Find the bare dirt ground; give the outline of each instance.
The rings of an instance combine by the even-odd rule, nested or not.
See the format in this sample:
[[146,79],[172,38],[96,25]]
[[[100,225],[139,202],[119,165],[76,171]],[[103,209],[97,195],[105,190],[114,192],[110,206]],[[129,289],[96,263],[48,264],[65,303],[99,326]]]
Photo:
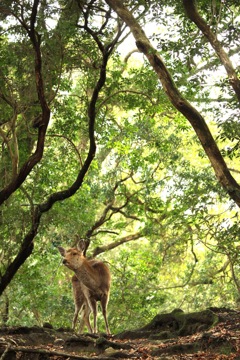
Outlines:
[[141,329],[129,330],[108,338],[105,334],[95,335],[88,334],[80,335],[74,334],[71,330],[63,329],[54,329],[49,326],[41,327],[0,327],[0,360],[65,360],[80,359],[84,360],[93,359],[111,360],[116,359],[141,359],[148,360],[152,359],[169,360],[240,360],[240,312],[228,309],[211,308],[201,312],[186,314],[179,309],[167,314],[159,314],[148,324]]

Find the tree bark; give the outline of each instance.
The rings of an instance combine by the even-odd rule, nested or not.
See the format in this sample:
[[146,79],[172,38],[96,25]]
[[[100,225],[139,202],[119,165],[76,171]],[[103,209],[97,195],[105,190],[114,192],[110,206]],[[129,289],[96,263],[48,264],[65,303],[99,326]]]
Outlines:
[[141,27],[126,6],[124,5],[122,0],[105,0],[106,2],[129,27],[136,41],[136,44],[140,52],[141,52],[145,55],[162,84],[164,90],[174,107],[186,117],[192,126],[200,141],[202,146],[210,161],[215,172],[217,178],[219,182],[238,206],[240,207],[240,186],[232,176],[208,127],[204,119],[198,111],[181,95],[161,57],[157,53],[156,49],[151,44]]
[[55,203],[59,201],[62,201],[74,195],[81,186],[85,176],[95,156],[96,151],[95,132],[96,105],[100,92],[106,81],[106,69],[111,50],[109,52],[103,51],[101,68],[98,81],[95,86],[88,109],[88,116],[89,124],[88,122],[89,142],[89,149],[87,157],[82,167],[81,168],[75,181],[68,189],[57,192],[49,196],[45,202],[36,206],[33,212],[32,225],[30,230],[25,237],[22,243],[22,245],[17,255],[10,265],[9,265],[4,274],[0,279],[0,295],[2,294],[17,272],[20,267],[32,253],[34,247],[34,243],[33,241],[37,233],[39,227],[42,214],[50,210]]
[[200,15],[198,11],[194,0],[183,0],[183,4],[186,13],[189,19],[194,22],[204,35],[207,39],[218,56],[226,71],[227,72],[230,84],[235,92],[239,102],[240,102],[240,81],[235,71],[231,61],[227,54],[224,50],[216,35],[212,31],[210,27]]
[[46,100],[44,87],[44,83],[42,73],[42,66],[41,43],[41,39],[35,29],[35,25],[39,0],[35,0],[32,7],[32,10],[29,28],[25,22],[21,22],[22,27],[26,30],[31,41],[33,47],[35,58],[35,78],[36,88],[38,96],[38,100],[41,106],[42,113],[41,116],[41,123],[38,127],[38,138],[36,148],[34,154],[30,156],[20,169],[19,173],[14,176],[12,180],[5,188],[0,191],[0,205],[4,202],[10,197],[12,193],[16,191],[23,183],[36,164],[40,161],[43,155],[45,140],[46,132],[48,127],[50,116],[50,109]]

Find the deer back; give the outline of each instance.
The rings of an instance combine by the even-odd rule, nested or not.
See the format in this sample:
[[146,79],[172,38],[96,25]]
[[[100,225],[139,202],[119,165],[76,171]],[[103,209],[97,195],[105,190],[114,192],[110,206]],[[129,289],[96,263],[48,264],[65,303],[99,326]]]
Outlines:
[[111,277],[109,269],[106,264],[100,261],[95,261],[92,265],[93,268],[97,274],[98,278],[98,283],[99,287],[104,293],[109,291],[110,287],[111,279]]
[[[107,266],[102,262],[98,260],[92,259],[87,261],[87,265],[91,267],[87,269],[89,273],[91,269],[91,271],[94,276],[95,281],[97,285],[95,289],[95,291],[90,291],[93,292],[106,294],[108,293],[110,288],[111,278],[110,272]],[[81,303],[83,300],[84,294],[83,296],[81,280],[78,278],[76,274],[74,274],[72,278],[72,282],[74,298],[77,302]]]
[[90,260],[84,259],[81,269],[76,271],[76,274],[82,285],[89,289],[91,295],[95,296],[100,299],[104,293],[106,296],[109,292],[111,279],[110,272],[107,266],[102,262],[98,260]]

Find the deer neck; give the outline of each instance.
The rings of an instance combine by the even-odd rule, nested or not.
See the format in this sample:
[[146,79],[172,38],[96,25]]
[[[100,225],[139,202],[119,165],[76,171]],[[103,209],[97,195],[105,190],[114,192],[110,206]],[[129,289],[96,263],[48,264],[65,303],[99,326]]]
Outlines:
[[74,270],[75,273],[78,278],[83,284],[85,286],[91,290],[96,290],[98,287],[98,277],[94,270],[92,268],[88,263],[88,261],[84,258],[83,257],[81,264],[78,268]]

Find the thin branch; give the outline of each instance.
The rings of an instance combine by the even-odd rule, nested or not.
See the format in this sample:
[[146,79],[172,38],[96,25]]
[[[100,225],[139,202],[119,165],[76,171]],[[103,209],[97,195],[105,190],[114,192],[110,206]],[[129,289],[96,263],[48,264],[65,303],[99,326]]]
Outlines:
[[[195,68],[192,74],[193,75],[194,75],[205,70],[207,70],[211,68],[212,66],[216,65],[217,61],[219,63],[217,59],[218,58],[214,58],[214,60],[210,61],[196,69]],[[235,49],[231,49],[229,52],[229,56],[231,56],[235,54],[238,54],[240,50],[240,46],[236,47]]]
[[[124,216],[126,218],[138,221],[141,221],[141,219],[134,215],[128,214],[122,210],[120,208],[118,212]],[[117,209],[118,208],[113,208],[116,213]],[[123,205],[126,206],[126,205],[127,204]]]
[[[8,344],[0,359],[1,360],[5,359],[7,354],[9,353],[16,352],[14,353],[19,352],[31,354],[39,354],[46,355],[63,357],[69,359],[87,360],[91,358],[89,357],[88,357],[76,355],[72,353],[68,353],[57,351],[42,349],[33,348],[29,348],[21,346],[12,346]],[[103,360],[107,358],[102,358]]]
[[0,358],[0,360],[3,360],[7,358],[8,353],[11,348],[11,343],[8,343],[5,349]]
[[143,232],[139,232],[137,233],[123,237],[120,239],[107,245],[101,246],[95,248],[92,254],[92,257],[95,257],[101,253],[112,250],[113,249],[125,243],[132,241],[137,240],[144,236]]
[[81,156],[81,155],[78,150],[78,149],[72,140],[66,136],[62,134],[61,135],[59,134],[49,134],[48,132],[47,137],[57,137],[65,139],[73,148],[77,155],[81,166],[83,166],[83,162]]
[[229,81],[240,103],[240,81],[235,71],[231,61],[227,54],[222,47],[220,42],[217,37],[212,31],[210,27],[206,22],[200,15],[197,8],[195,0],[183,0],[183,4],[186,13],[190,20],[194,22],[208,40],[212,47],[215,51],[226,71],[228,75]]
[[136,48],[132,50],[125,56],[124,61],[126,64],[129,58],[130,58],[133,53],[140,53],[138,49]]
[[[124,182],[130,178],[130,175],[127,175],[126,177],[116,182],[112,190],[112,194],[111,199],[109,199],[103,210],[101,215],[99,219],[96,220],[96,221],[91,228],[87,231],[86,236],[87,242],[86,251],[88,247],[90,242],[90,237],[92,236],[96,229],[100,227],[105,223],[110,220],[113,215],[114,214],[118,212],[120,208],[113,208],[113,205],[115,201],[115,193],[119,186]],[[112,210],[110,214],[109,211]]]
[[106,98],[99,104],[97,112],[98,110],[99,112],[99,108],[100,110],[104,104],[110,100],[108,99],[110,99],[115,96],[122,93],[132,93],[137,95],[141,95],[145,97],[149,100],[152,105],[156,105],[152,100],[152,98],[147,94],[146,94],[143,92],[138,91],[134,90],[120,90],[110,95]]
[[231,171],[239,174],[240,172],[240,170],[235,169],[231,168],[228,169]]

